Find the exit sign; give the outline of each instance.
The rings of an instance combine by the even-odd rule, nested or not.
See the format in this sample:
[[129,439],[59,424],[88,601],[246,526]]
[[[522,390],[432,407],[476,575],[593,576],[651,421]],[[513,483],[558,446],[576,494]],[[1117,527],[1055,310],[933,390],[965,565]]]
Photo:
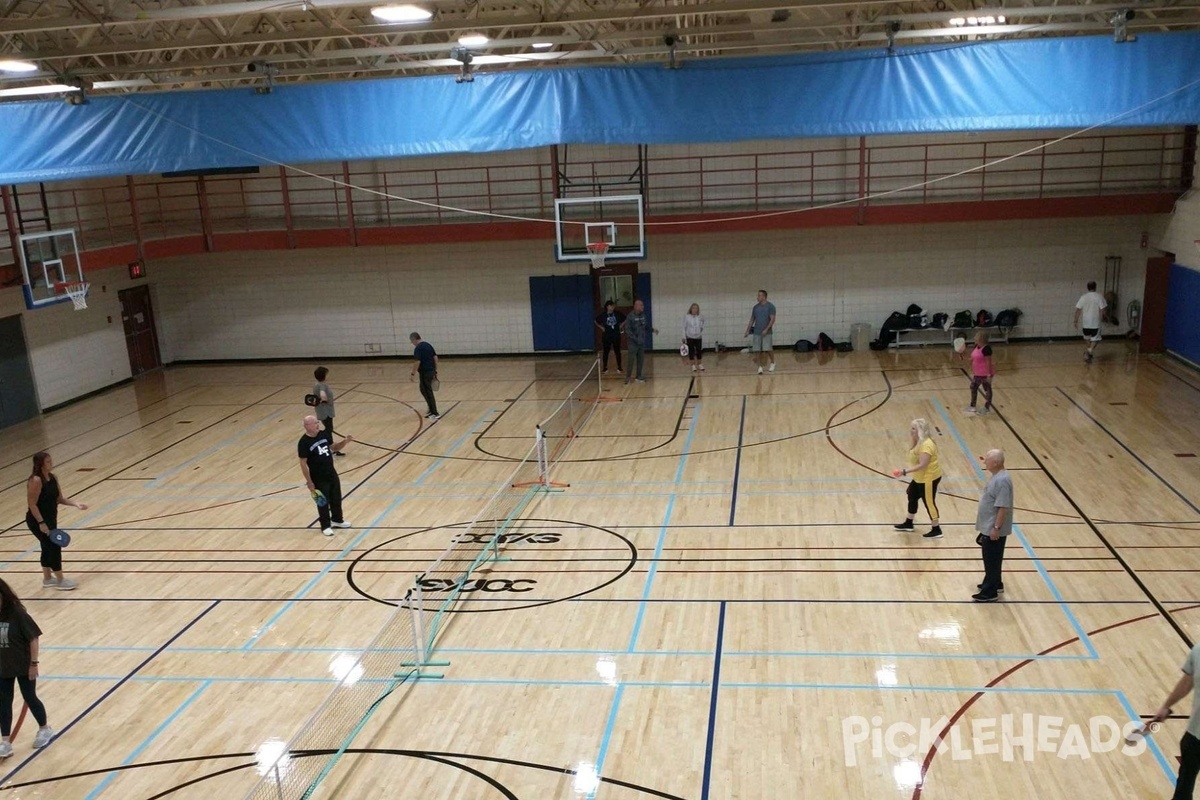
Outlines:
[[145,267],[143,262],[138,261],[129,263],[128,267],[130,279],[139,279],[145,277]]

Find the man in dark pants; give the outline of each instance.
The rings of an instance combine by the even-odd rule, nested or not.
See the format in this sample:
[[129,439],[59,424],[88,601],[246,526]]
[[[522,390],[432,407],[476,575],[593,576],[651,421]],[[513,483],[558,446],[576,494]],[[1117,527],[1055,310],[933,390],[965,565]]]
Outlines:
[[[1180,766],[1173,800],[1192,800],[1194,788],[1200,768],[1200,694],[1193,694],[1192,711],[1187,728],[1181,740]],[[1200,644],[1190,651],[1182,667],[1183,674],[1150,723],[1161,723],[1171,715],[1173,706],[1193,690],[1196,667],[1200,662]]]
[[317,417],[309,414],[303,421],[305,433],[298,442],[298,455],[300,467],[309,491],[319,490],[324,496],[326,502],[317,504],[322,533],[326,536],[333,536],[333,528],[350,528],[351,524],[343,519],[341,484],[334,465],[333,454],[341,451],[353,438],[349,436],[334,445],[326,432],[322,431]]
[[645,350],[650,332],[657,334],[658,330],[652,327],[646,314],[644,302],[639,299],[634,302],[631,314],[626,318],[625,331],[628,350],[628,361],[630,369],[625,378],[626,385],[633,379],[640,383],[645,383],[643,371],[645,358]]
[[423,341],[419,333],[413,331],[410,335],[410,341],[414,347],[414,356],[417,361],[409,375],[419,374],[420,391],[428,406],[427,419],[436,420],[440,418],[437,408],[435,394],[431,382],[437,377],[438,357],[432,345],[427,342]]
[[979,592],[972,596],[974,601],[983,603],[996,601],[1003,592],[1002,565],[1006,539],[1012,533],[1013,517],[1013,488],[1010,475],[1005,468],[1005,456],[1002,450],[992,449],[984,457],[984,464],[990,475],[980,497],[976,519],[977,541],[981,546],[985,572],[984,581],[978,586]]

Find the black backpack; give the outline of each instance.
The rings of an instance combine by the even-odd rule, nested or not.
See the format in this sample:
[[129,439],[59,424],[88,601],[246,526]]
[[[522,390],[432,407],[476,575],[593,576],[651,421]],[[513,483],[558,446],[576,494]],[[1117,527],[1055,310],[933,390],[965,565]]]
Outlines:
[[997,314],[995,318],[994,323],[997,327],[1010,329],[1016,327],[1022,314],[1021,310],[1016,308],[1010,308],[1002,311]]
[[840,353],[853,351],[853,343],[849,341],[845,341],[836,343],[835,347],[836,351]]
[[954,317],[951,327],[955,329],[966,329],[974,327],[974,315],[968,310],[964,310],[957,313]]
[[793,349],[797,352],[806,353],[812,351],[815,347],[814,343],[808,340],[801,339],[796,341]]
[[908,317],[903,313],[895,310],[885,321],[881,327],[878,340],[886,345],[892,342],[894,338],[892,331],[897,330],[902,330],[908,328]]
[[816,346],[817,351],[831,351],[836,349],[836,343],[825,333],[823,332],[819,334]]
[[985,310],[980,310],[976,316],[975,323],[977,327],[989,327],[993,325],[993,321],[994,319],[991,313]]
[[907,324],[909,328],[918,329],[926,327],[926,323],[923,310],[918,304],[910,304],[907,310]]
[[949,319],[949,315],[943,312],[939,312],[932,315],[931,320],[931,327],[944,329],[948,328]]

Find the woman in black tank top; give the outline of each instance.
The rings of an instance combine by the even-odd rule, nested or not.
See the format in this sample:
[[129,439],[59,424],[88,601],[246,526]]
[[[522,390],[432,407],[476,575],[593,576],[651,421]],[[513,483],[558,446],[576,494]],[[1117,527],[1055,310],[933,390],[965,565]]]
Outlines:
[[88,506],[63,496],[56,478],[52,472],[53,463],[49,453],[39,452],[33,456],[33,472],[27,483],[27,503],[26,524],[41,544],[41,564],[43,572],[43,588],[54,588],[62,590],[75,589],[76,583],[62,576],[62,549],[51,540],[49,535],[57,526],[57,505],[69,505],[85,511]]

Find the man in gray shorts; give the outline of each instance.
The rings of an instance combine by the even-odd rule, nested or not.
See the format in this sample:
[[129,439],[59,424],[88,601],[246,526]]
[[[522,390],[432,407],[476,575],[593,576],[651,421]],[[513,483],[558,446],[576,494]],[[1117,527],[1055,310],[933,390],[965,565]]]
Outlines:
[[776,317],[776,307],[767,300],[768,292],[760,289],[757,294],[757,302],[752,308],[751,317],[744,335],[752,337],[750,349],[752,360],[758,364],[757,374],[764,373],[761,354],[765,353],[769,362],[768,372],[775,372],[775,363],[773,352],[772,332]]

